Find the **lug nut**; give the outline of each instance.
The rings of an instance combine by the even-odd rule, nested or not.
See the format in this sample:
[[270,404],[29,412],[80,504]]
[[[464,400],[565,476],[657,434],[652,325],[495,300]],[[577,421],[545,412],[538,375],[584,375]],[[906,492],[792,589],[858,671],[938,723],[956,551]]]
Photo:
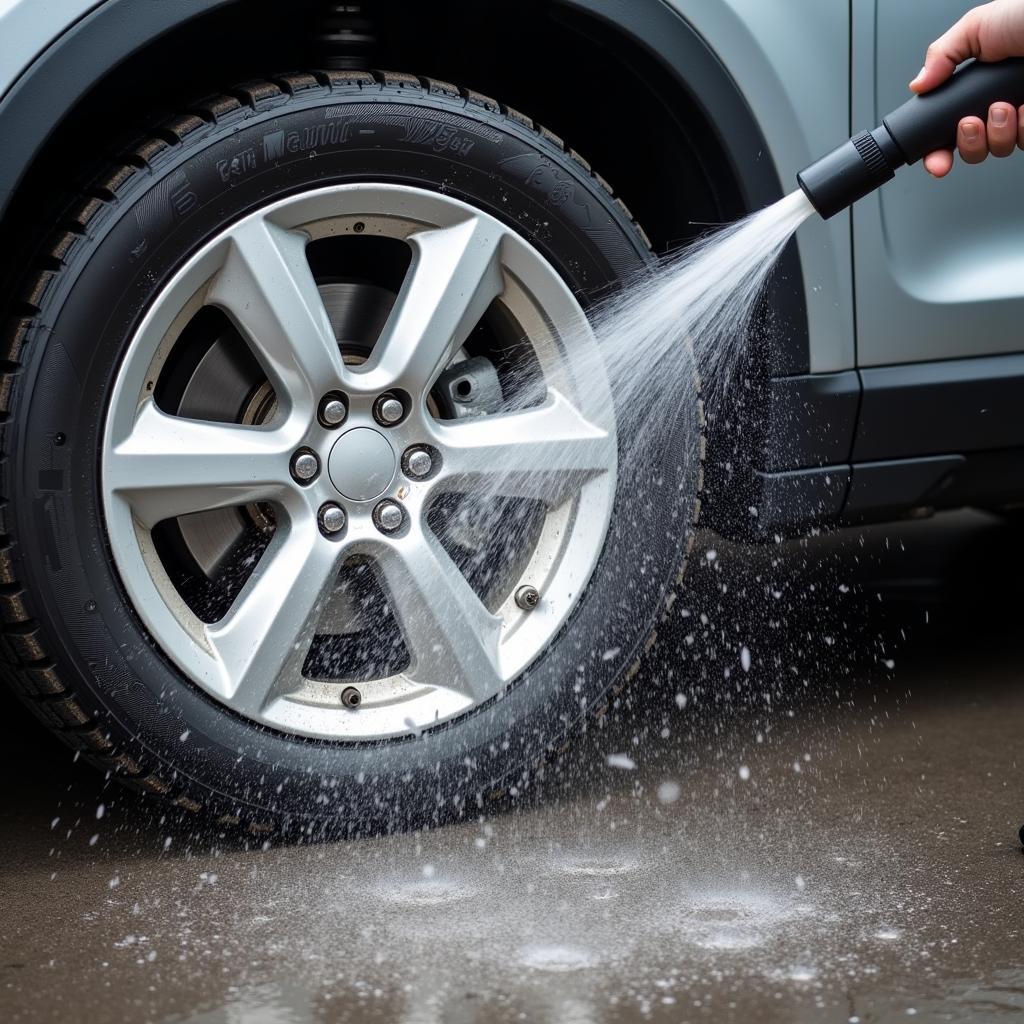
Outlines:
[[400,505],[392,501],[383,501],[376,506],[373,515],[374,522],[383,533],[393,533],[400,529],[404,521],[404,514]]
[[530,585],[525,585],[518,588],[515,594],[515,602],[517,606],[525,611],[530,611],[534,610],[538,607],[540,600],[540,593],[536,588]]
[[350,709],[355,709],[359,707],[362,701],[361,694],[357,688],[350,686],[343,688],[340,699],[343,706]]
[[404,407],[401,401],[392,395],[382,395],[374,405],[374,417],[381,425],[392,426],[399,422],[404,416]]
[[302,449],[293,456],[291,464],[291,472],[294,479],[300,483],[307,483],[311,481],[318,475],[320,468],[319,460],[315,453],[307,449]]
[[422,448],[415,448],[407,452],[404,462],[404,466],[408,476],[418,479],[426,478],[431,472],[434,464],[430,452]]
[[328,536],[336,535],[345,528],[347,518],[345,512],[339,505],[330,502],[324,504],[320,509],[318,515],[318,522],[322,533]]
[[347,408],[341,398],[334,394],[329,394],[322,399],[318,411],[318,417],[322,425],[331,428],[339,426],[347,419]]

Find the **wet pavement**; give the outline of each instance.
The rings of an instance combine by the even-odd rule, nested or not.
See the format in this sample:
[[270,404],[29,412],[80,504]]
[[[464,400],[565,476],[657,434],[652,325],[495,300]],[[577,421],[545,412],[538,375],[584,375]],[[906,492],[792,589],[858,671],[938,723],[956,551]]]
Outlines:
[[1003,1020],[1024,1013],[1024,861],[1015,832],[1024,817],[1024,695],[1019,642],[1024,555],[1016,526],[972,514],[747,550],[706,537],[690,581],[659,641],[661,669],[636,683],[610,715],[508,809],[436,832],[290,847],[199,834],[157,815],[81,764],[5,697],[2,708],[8,727],[0,753],[0,1018],[7,1021],[400,1022],[808,1021]]

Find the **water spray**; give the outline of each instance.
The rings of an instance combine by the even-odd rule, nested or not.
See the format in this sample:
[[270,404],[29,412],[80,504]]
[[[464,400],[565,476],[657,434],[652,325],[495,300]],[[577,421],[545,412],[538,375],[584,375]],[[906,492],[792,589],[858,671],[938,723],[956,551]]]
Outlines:
[[1024,106],[1024,58],[1012,58],[1000,62],[986,63],[975,61],[964,66],[942,85],[927,94],[913,97],[886,117],[874,131],[863,131],[798,174],[798,182],[816,210],[825,219],[830,218],[892,179],[899,167],[912,164],[935,150],[954,149],[958,122],[971,114],[986,119],[989,108],[994,102],[1005,101],[1016,107]]

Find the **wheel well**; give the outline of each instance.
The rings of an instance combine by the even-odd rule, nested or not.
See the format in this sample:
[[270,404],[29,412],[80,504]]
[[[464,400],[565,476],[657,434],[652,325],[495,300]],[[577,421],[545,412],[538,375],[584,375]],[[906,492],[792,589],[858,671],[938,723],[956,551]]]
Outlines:
[[[499,0],[484,5],[472,0],[453,0],[445,5],[449,15],[442,24],[431,4],[408,5],[399,0],[376,0],[383,12],[377,62],[399,62],[401,69],[448,79],[488,94],[519,109],[562,137],[602,174],[648,232],[657,251],[672,248],[706,231],[707,225],[741,216],[745,212],[739,187],[717,138],[694,101],[653,58],[615,27],[583,11],[545,0]],[[481,47],[480,40],[494,39],[499,24],[502,45]]]
[[[610,24],[556,0],[452,0],[431,4],[406,0],[368,0],[363,6],[375,25],[375,66],[451,80],[518,108],[563,137],[605,177],[647,231],[657,252],[673,248],[718,223],[747,213],[740,186],[719,139],[693,97],[655,59]],[[60,196],[79,187],[150,122],[177,112],[181,105],[248,77],[316,66],[324,57],[317,50],[315,27],[323,0],[293,0],[288,6],[266,0],[245,0],[220,7],[174,28],[112,68],[74,101],[20,180],[0,227],[7,243],[3,282],[9,285],[24,262],[22,246],[45,220],[52,219]],[[95,153],[93,166],[68,166],[67,152]]]

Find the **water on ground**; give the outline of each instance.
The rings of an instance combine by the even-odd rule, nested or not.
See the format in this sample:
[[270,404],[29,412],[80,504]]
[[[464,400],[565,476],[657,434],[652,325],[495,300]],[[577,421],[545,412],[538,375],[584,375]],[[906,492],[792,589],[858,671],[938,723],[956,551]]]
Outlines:
[[688,671],[647,681],[513,806],[439,831],[336,843],[287,846],[215,835],[149,811],[144,801],[81,766],[18,705],[3,697],[7,731],[0,755],[0,1018],[13,1024],[60,1021],[226,1024],[433,1024],[714,1022],[999,1021],[1024,1013],[1024,938],[1019,910],[1024,894],[1024,862],[1014,833],[1024,811],[1020,745],[1024,700],[1012,627],[1023,574],[1016,530],[989,517],[962,516],[751,549],[704,536],[694,574],[692,615],[679,605],[660,642]]

